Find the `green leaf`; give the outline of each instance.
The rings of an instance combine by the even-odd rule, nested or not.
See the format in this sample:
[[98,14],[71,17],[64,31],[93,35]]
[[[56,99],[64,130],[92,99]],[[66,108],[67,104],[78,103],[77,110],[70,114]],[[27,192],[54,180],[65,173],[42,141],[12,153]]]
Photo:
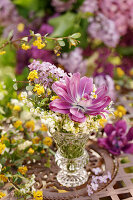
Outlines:
[[55,18],[51,18],[49,21],[49,24],[54,27],[54,32],[50,35],[53,37],[67,36],[73,33],[74,21],[75,23],[76,18],[76,14],[68,12],[64,14]]
[[77,39],[77,38],[81,37],[81,33],[77,33],[73,34],[69,37],[73,38]]
[[26,86],[26,90],[29,91],[33,91],[31,90],[35,87],[30,85],[28,86]]
[[13,36],[14,30],[11,30],[8,35],[8,40],[10,40]]
[[133,46],[122,47],[120,46],[116,48],[116,51],[121,55],[125,56],[129,56],[133,55]]
[[18,89],[17,84],[16,82],[13,86],[14,90],[17,90]]
[[48,102],[49,98],[45,98],[41,101],[40,106],[44,106],[47,100]]
[[5,114],[5,113],[2,107],[0,107],[0,112],[1,114]]
[[34,36],[34,31],[30,30],[30,35],[33,36]]
[[59,45],[61,46],[65,46],[65,42],[62,40],[58,40]]
[[28,37],[23,37],[22,40],[27,42],[28,41]]

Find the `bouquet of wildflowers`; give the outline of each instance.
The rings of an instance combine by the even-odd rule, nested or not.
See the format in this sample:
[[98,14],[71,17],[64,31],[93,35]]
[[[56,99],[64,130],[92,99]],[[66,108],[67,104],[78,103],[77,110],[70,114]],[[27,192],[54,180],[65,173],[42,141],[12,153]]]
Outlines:
[[30,85],[25,88],[29,91],[25,92],[21,92],[21,96],[24,102],[30,107],[30,111],[35,115],[39,116],[44,124],[48,127],[49,133],[60,132],[77,134],[78,133],[86,133],[88,134],[93,131],[97,131],[99,127],[99,120],[102,118],[106,118],[111,111],[111,106],[112,102],[110,97],[106,96],[107,92],[106,86],[104,85],[97,89],[93,83],[93,79],[86,77],[80,77],[80,73],[69,74],[65,73],[62,69],[55,66],[48,62],[42,62],[34,60],[29,66],[30,72],[28,76],[29,84]]

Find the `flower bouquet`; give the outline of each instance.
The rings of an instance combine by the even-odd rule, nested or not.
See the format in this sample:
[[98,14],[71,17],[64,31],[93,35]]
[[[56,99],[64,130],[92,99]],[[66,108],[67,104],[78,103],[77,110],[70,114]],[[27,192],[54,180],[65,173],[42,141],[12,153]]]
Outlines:
[[107,92],[107,88],[104,85],[97,89],[93,83],[93,79],[86,77],[80,77],[80,73],[69,74],[65,73],[62,69],[55,66],[47,62],[41,62],[34,60],[29,66],[30,72],[28,76],[29,84],[30,85],[25,88],[29,91],[25,92],[21,92],[21,96],[24,102],[30,107],[30,111],[35,115],[39,116],[44,124],[48,128],[48,132],[54,139],[56,143],[58,149],[55,158],[57,164],[61,169],[57,175],[58,182],[65,186],[70,187],[74,187],[79,186],[83,184],[88,180],[88,176],[87,172],[84,168],[89,159],[85,147],[86,142],[89,138],[92,132],[98,131],[99,125],[99,120],[102,118],[106,118],[111,111],[111,105],[112,103],[110,97],[106,96]]

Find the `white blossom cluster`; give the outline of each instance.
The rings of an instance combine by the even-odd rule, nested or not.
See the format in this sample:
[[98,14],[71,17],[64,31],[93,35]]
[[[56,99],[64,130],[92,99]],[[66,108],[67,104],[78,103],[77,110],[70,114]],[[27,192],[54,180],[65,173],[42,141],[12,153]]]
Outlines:
[[25,184],[23,188],[20,189],[20,193],[23,194],[25,194],[29,192],[31,187],[35,187],[33,185],[35,182],[35,175],[33,174],[30,178],[30,180],[29,178],[26,184]]
[[57,131],[63,132],[74,133],[72,134],[83,133],[88,134],[92,132],[93,131],[98,131],[99,125],[99,124],[98,120],[94,120],[94,117],[92,116],[87,116],[87,118],[85,122],[81,123],[75,122],[70,119],[68,115],[64,115],[50,111],[46,111],[42,117],[42,123],[46,125],[48,128],[50,133],[52,134]]
[[24,150],[28,147],[32,145],[32,142],[28,140],[26,140],[26,141],[18,145],[18,149],[20,150]]
[[11,104],[13,105],[22,107],[24,105],[23,102],[16,99],[11,99]]

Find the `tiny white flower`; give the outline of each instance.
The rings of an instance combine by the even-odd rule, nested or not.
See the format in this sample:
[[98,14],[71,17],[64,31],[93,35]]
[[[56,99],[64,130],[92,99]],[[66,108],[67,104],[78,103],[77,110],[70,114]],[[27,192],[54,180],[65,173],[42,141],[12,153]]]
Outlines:
[[0,172],[1,174],[2,165],[0,163]]
[[92,182],[91,185],[92,188],[95,192],[98,188],[100,186],[96,183]]

